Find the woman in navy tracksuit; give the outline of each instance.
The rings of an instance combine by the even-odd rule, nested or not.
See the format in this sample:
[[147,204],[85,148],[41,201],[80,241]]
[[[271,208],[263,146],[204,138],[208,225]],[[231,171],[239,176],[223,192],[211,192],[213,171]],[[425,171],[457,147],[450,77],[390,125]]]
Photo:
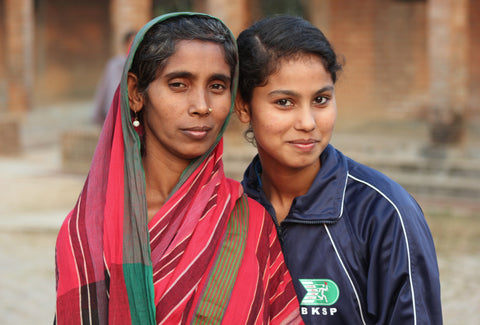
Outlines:
[[240,58],[240,82],[236,108],[240,121],[250,124],[249,133],[259,152],[245,172],[243,185],[247,194],[265,206],[276,223],[286,262],[293,278],[303,319],[308,324],[442,324],[439,275],[433,240],[422,212],[415,200],[398,184],[379,172],[353,161],[329,144],[336,119],[335,82],[341,67],[329,42],[317,28],[299,17],[281,16],[260,21],[241,33],[238,39]]

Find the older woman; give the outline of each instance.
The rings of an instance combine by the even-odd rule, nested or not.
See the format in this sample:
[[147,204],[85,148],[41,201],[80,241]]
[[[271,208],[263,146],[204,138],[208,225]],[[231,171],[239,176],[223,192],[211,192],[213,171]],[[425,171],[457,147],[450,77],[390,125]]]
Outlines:
[[236,86],[237,55],[235,42],[229,30],[217,19],[203,14],[179,13],[162,16],[151,21],[137,34],[127,59],[122,79],[103,129],[86,183],[75,207],[64,222],[57,239],[57,302],[56,319],[59,324],[191,324],[230,324],[301,323],[293,285],[285,266],[273,223],[260,205],[243,194],[240,184],[225,177],[223,170],[221,137],[231,112]]

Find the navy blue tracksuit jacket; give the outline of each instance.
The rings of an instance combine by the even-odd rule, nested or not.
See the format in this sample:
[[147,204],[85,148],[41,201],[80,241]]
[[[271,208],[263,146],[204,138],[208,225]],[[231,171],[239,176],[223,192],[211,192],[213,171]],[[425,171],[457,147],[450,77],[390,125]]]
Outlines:
[[247,194],[262,204],[272,216],[276,223],[286,262],[293,279],[295,288],[300,304],[300,312],[306,324],[429,324],[442,325],[439,274],[433,240],[423,214],[416,201],[398,184],[381,173],[350,159],[330,145],[321,154],[321,168],[312,186],[306,194],[295,199],[288,215],[279,226],[274,210],[264,194],[260,180],[261,166],[257,155],[246,170],[242,184]]

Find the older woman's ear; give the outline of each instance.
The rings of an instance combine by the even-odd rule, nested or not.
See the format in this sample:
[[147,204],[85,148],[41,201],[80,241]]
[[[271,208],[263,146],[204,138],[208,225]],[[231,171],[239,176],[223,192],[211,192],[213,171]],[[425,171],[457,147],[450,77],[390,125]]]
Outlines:
[[140,93],[138,89],[138,77],[134,74],[130,72],[129,71],[127,80],[128,92],[128,96],[130,109],[135,112],[138,112],[143,108],[144,104],[144,94]]
[[250,109],[250,105],[243,100],[239,94],[236,95],[236,96],[234,108],[239,120],[244,123],[249,123],[250,121],[250,116],[251,112]]

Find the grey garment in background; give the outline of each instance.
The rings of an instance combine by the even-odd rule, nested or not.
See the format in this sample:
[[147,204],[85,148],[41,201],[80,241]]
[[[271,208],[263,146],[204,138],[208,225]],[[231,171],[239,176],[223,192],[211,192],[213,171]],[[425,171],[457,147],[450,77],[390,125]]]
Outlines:
[[112,102],[113,97],[121,79],[124,64],[126,59],[125,55],[121,54],[110,59],[107,63],[103,74],[97,86],[94,102],[94,106],[92,119],[96,123],[103,125],[106,116]]

